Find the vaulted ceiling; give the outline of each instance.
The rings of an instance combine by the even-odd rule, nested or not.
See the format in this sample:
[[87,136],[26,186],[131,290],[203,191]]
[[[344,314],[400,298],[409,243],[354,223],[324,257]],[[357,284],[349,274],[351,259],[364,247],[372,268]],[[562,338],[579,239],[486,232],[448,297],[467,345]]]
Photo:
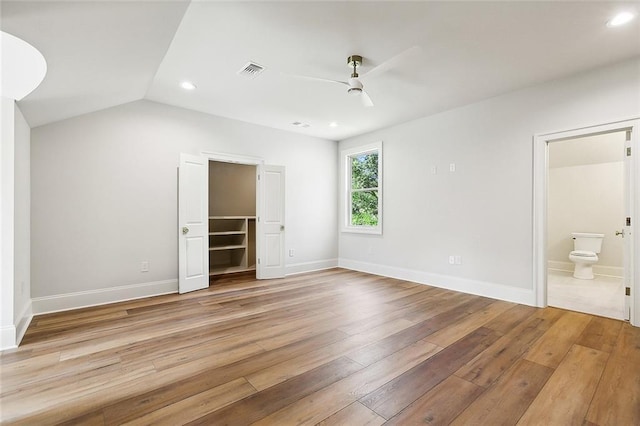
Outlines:
[[[435,113],[553,79],[640,56],[640,18],[620,28],[608,28],[605,22],[622,9],[640,13],[640,2],[541,2],[533,1],[368,2],[352,1],[334,2],[102,1],[1,1],[1,28],[38,48],[48,62],[48,73],[40,87],[18,104],[32,127],[141,99],[155,101],[266,126],[337,140]],[[350,73],[346,58],[353,53],[364,57],[360,71],[365,88],[376,106],[365,108],[356,96],[349,95],[344,85],[294,77],[299,75],[346,81]],[[250,61],[265,67],[265,71],[252,79],[237,73]],[[401,60],[386,70],[366,77],[366,72],[402,53]],[[196,84],[196,90],[186,91],[178,85],[185,80]]]

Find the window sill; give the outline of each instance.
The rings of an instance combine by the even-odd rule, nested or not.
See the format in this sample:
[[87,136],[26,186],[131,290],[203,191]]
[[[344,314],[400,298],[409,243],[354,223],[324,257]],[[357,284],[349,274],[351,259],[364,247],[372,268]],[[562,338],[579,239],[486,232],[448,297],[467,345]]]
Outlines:
[[342,234],[343,233],[366,234],[378,235],[382,235],[382,231],[381,227],[372,228],[360,227],[345,227],[341,229]]

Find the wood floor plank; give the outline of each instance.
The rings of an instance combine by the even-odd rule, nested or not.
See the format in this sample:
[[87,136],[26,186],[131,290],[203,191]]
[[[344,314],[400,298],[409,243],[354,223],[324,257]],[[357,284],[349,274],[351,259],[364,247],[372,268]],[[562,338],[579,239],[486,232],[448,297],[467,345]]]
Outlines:
[[385,383],[436,354],[441,348],[424,341],[420,341],[341,380],[298,401],[258,421],[254,425],[295,424],[306,424],[313,425],[341,410],[354,402],[359,398],[378,388]]
[[258,390],[262,390],[279,383],[304,372],[312,369],[329,361],[345,355],[361,345],[365,342],[374,341],[403,330],[412,325],[412,323],[404,319],[397,320],[380,326],[361,334],[351,336],[345,339],[319,349],[310,354],[305,354],[259,371],[246,376],[249,382]]
[[521,305],[515,305],[495,318],[485,324],[484,326],[494,330],[502,334],[507,334],[515,327],[522,322],[528,319],[540,310],[540,309],[529,306]]
[[[396,279],[336,268],[271,280],[256,280],[253,272],[214,277],[208,289],[182,294],[171,294],[34,317],[19,348],[0,352],[0,424],[59,425],[182,424],[344,424],[348,425],[415,422],[496,425],[537,420],[598,426],[640,424],[640,378],[633,366],[640,365],[640,329],[616,321],[554,308],[538,309]],[[584,396],[575,396],[566,383],[577,384]]]
[[[454,376],[450,376],[419,398],[385,424],[390,426],[395,425],[399,426],[408,425],[448,425],[455,418],[474,400],[484,391],[484,389],[472,383]],[[455,394],[455,398],[450,397]]]
[[345,408],[330,416],[319,423],[318,426],[351,426],[355,425],[368,426],[381,426],[386,420],[378,415],[374,412],[356,401]]
[[603,371],[609,355],[604,352],[574,344],[568,353],[519,421],[517,425],[564,424],[582,424]]
[[363,365],[369,365],[405,347],[425,338],[435,332],[458,320],[466,317],[490,304],[490,300],[486,299],[475,299],[459,305],[452,309],[445,310],[441,313],[392,335],[379,341],[366,346],[349,354],[350,358],[355,360]]
[[285,406],[289,406],[308,395],[333,383],[363,368],[358,364],[346,358],[342,357],[328,363],[316,369],[304,373],[286,382],[255,394],[236,403],[231,405],[225,409],[214,412],[189,423],[191,425],[219,425],[250,424],[267,416]]
[[156,388],[151,388],[146,391],[104,408],[107,424],[116,425],[132,419],[134,415],[146,414],[183,399],[208,389],[279,363],[289,358],[318,349],[346,337],[344,333],[337,331],[331,331],[273,351],[258,354],[253,356],[225,366],[201,371],[195,376],[186,375],[182,380]]
[[458,370],[455,375],[483,387],[488,387],[493,383],[528,351],[531,346],[544,332],[539,326],[543,319],[532,317],[516,326],[508,333],[501,337],[492,345]]
[[592,318],[588,315],[575,312],[566,311],[545,333],[532,347],[526,356],[526,359],[553,368],[557,367],[572,346],[578,339]]
[[494,331],[481,327],[429,359],[406,372],[359,400],[365,405],[389,420],[426,392],[434,387],[471,359],[495,342],[501,336]]
[[75,426],[79,425],[86,426],[104,426],[104,417],[102,411],[95,411],[97,412],[92,412],[65,422],[57,423],[57,426]]
[[599,425],[640,425],[640,328],[633,327],[628,324],[623,324],[616,344],[610,356],[589,408],[586,418],[589,421]]
[[576,344],[606,352],[611,353],[615,345],[623,325],[623,322],[611,319],[600,317],[593,317],[581,335],[576,342]]
[[464,318],[430,335],[427,340],[441,347],[446,347],[452,344],[474,330],[482,326],[513,306],[513,303],[500,301],[495,301],[484,308],[467,316]]
[[137,418],[124,424],[128,426],[153,425],[162,425],[171,426],[186,423],[197,419],[253,394],[257,392],[245,379],[240,378],[235,380],[189,397]]
[[498,382],[489,388],[466,408],[451,424],[452,426],[481,425],[491,426],[498,425],[513,425],[519,420],[530,404],[534,400],[553,372],[554,369],[521,359],[500,378]]

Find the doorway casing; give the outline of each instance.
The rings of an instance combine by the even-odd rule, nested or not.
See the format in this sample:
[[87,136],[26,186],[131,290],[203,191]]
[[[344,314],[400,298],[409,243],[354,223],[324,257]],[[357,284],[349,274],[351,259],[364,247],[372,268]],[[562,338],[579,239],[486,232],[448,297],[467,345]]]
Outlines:
[[[534,163],[533,196],[533,287],[537,307],[547,307],[547,207],[549,154],[548,145],[553,142],[587,136],[622,131],[630,132],[631,137],[626,146],[631,148],[631,157],[625,157],[626,167],[628,171],[627,181],[629,185],[625,188],[626,206],[626,215],[631,218],[631,225],[623,227],[629,239],[626,243],[625,278],[624,287],[631,288],[631,294],[629,298],[630,316],[630,323],[635,326],[640,327],[640,292],[638,288],[640,279],[640,256],[640,234],[633,232],[633,226],[638,219],[636,213],[640,211],[640,186],[637,181],[640,170],[640,156],[637,151],[639,146],[640,136],[640,118],[635,118],[558,132],[539,134],[534,137],[533,154]],[[624,223],[625,218],[620,218],[620,222]]]
[[[277,166],[268,166],[262,158],[222,153],[208,152],[202,152],[201,155],[210,161],[214,161],[256,166],[256,215],[258,219],[256,223],[256,255],[258,261],[256,265],[256,279],[263,279],[284,277],[284,241],[283,234],[284,226],[280,223],[277,224],[277,228],[281,228],[280,232],[279,245],[269,244],[265,239],[265,231],[270,224],[262,220],[265,216],[265,212],[268,210],[267,199],[266,179],[260,179],[260,176],[265,176],[266,169]],[[273,258],[275,256],[267,256],[267,252],[275,250],[278,251],[278,264],[274,266],[267,263],[262,262],[266,257]],[[282,193],[278,202],[279,203],[284,200],[284,194]],[[266,235],[270,241],[275,240],[269,236],[270,233]],[[283,220],[284,214],[282,210],[281,214]]]
[[[284,276],[284,173],[284,167],[266,165],[262,158],[210,152],[201,152],[199,158],[208,163],[212,161],[256,166],[256,247],[257,254],[256,279],[276,278]],[[208,253],[203,254],[203,258],[198,261],[204,263],[203,267],[194,268],[199,270],[195,277],[197,282],[192,285],[186,285],[186,265],[189,257],[185,252],[183,244],[179,244],[179,257],[184,258],[180,262],[179,292],[192,291],[208,286]],[[275,192],[268,187],[267,179],[260,179],[260,176],[264,176],[265,172],[276,173],[280,179],[277,183],[281,184]],[[199,199],[199,204],[206,205],[208,211],[208,173],[202,173],[201,187],[205,189]],[[182,243],[189,230],[179,217],[179,238]],[[277,212],[275,220],[269,214],[266,222],[261,220],[265,212],[270,213]],[[264,224],[272,225],[277,224],[277,232],[268,232],[270,228]],[[278,194],[278,200],[271,199],[267,193],[273,193]],[[262,258],[272,260],[269,264],[261,263]],[[182,210],[182,201],[179,200],[179,210]],[[208,246],[200,249],[208,252]],[[277,233],[279,238],[272,237]],[[181,230],[184,235],[180,235]]]

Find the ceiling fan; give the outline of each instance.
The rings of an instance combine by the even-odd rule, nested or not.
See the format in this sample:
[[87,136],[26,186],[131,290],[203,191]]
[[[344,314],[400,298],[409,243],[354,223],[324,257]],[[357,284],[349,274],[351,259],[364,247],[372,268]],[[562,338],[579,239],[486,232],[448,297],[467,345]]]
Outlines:
[[414,46],[376,66],[364,74],[359,75],[357,71],[358,67],[362,65],[364,58],[360,55],[352,55],[347,58],[347,65],[354,70],[347,81],[336,80],[314,77],[296,75],[295,77],[300,78],[326,82],[335,83],[347,86],[347,93],[354,95],[359,96],[364,106],[369,107],[374,106],[373,102],[365,90],[361,79],[369,78],[373,75],[385,72],[401,64],[407,58],[415,53],[420,47]]

